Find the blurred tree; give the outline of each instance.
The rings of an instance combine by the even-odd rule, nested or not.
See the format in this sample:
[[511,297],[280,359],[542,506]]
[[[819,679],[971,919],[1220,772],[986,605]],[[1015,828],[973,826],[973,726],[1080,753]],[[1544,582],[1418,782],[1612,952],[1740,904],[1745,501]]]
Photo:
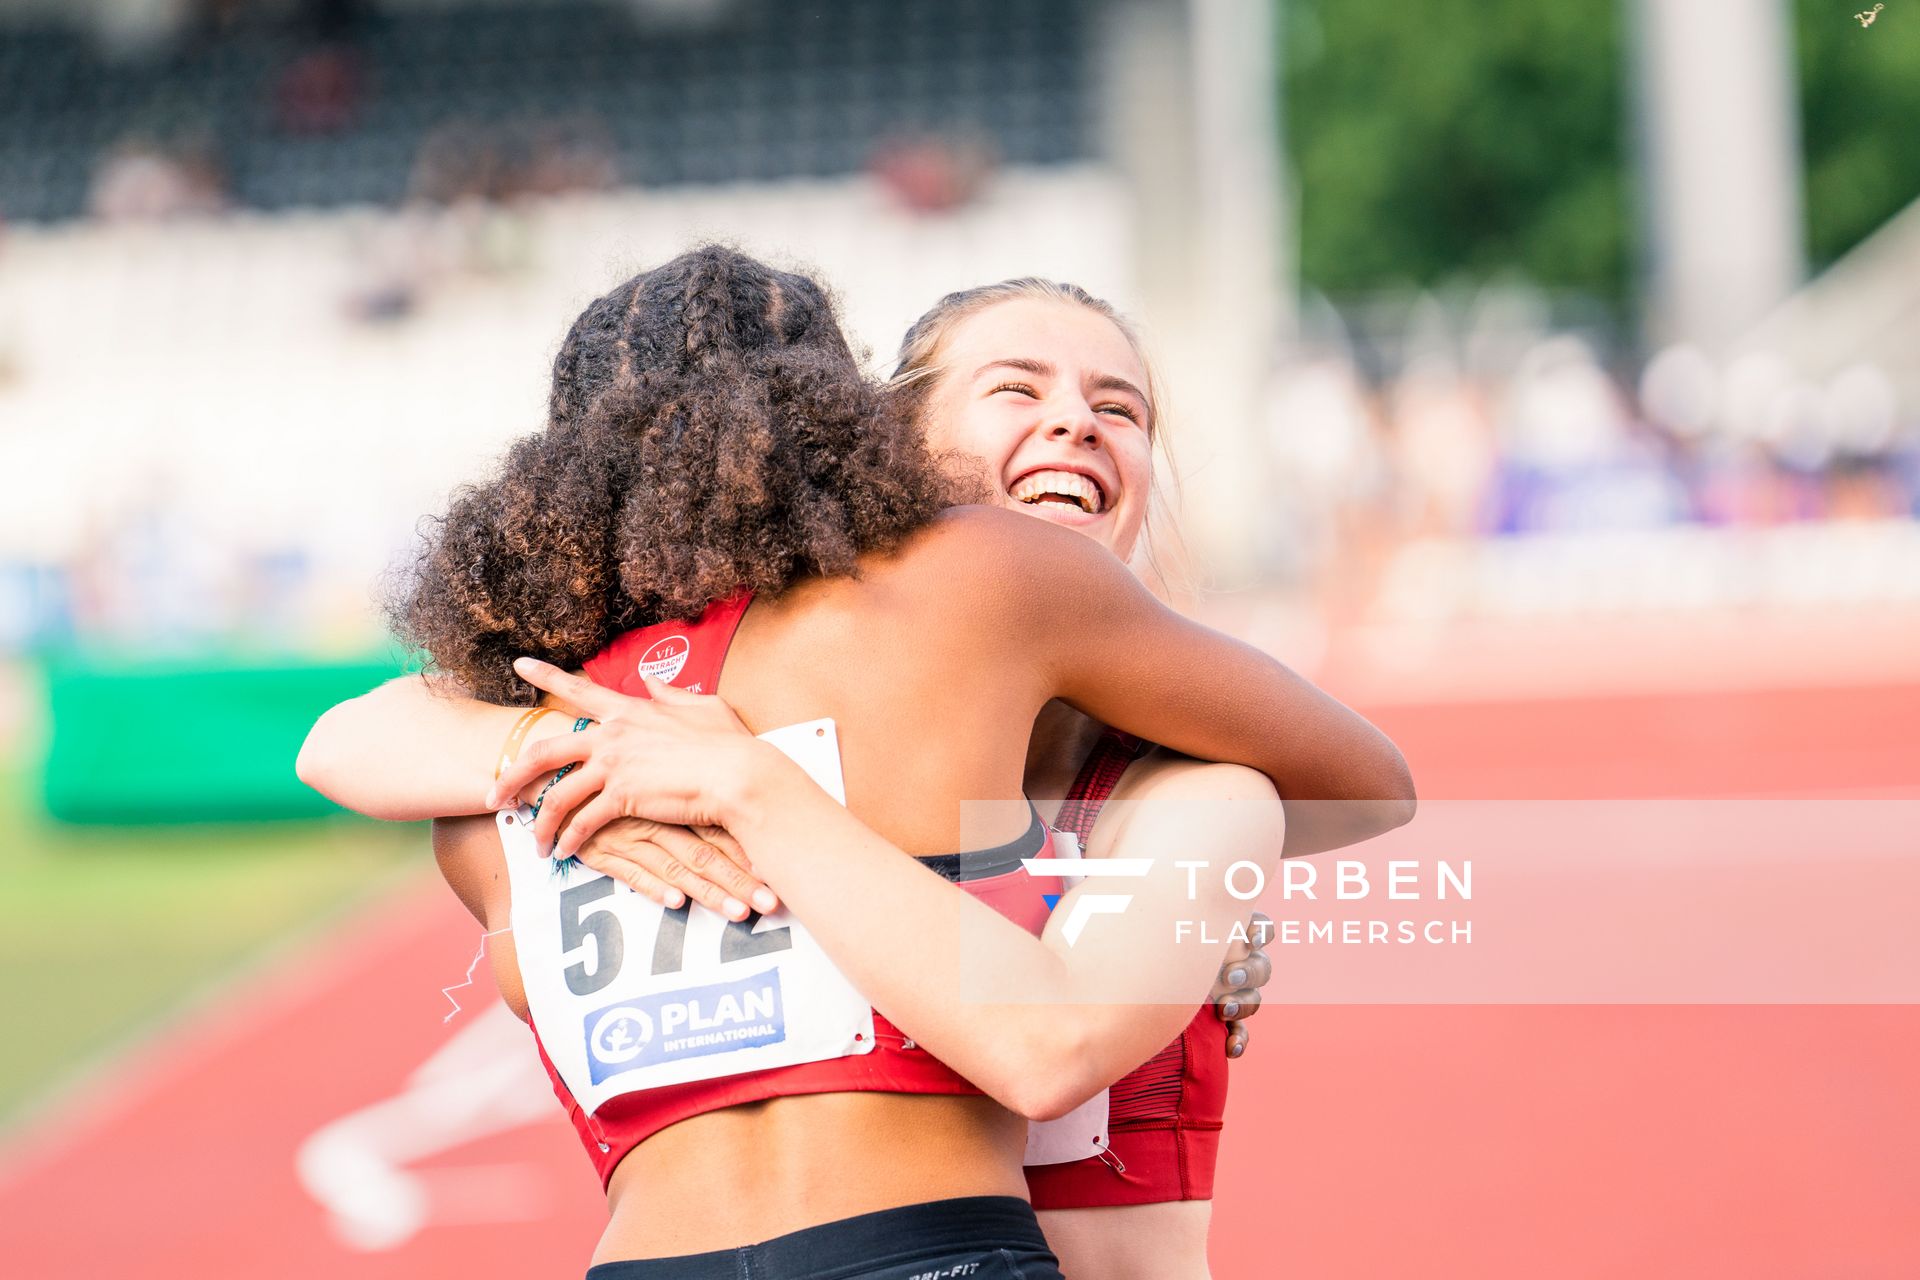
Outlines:
[[1850,15],[1873,6],[1844,0],[1795,0],[1796,41],[1801,80],[1809,262],[1816,269],[1829,264],[1920,195],[1920,1],[1888,0],[1872,26],[1864,28]]
[[[1457,274],[1481,278],[1505,266],[1519,267],[1541,284],[1619,300],[1633,280],[1632,155],[1625,52],[1629,0],[1425,0],[1415,5],[1375,0],[1276,0],[1285,7],[1285,123],[1300,196],[1300,266],[1306,282],[1334,293],[1436,283]],[[1810,267],[1823,268],[1920,195],[1920,0],[1890,0],[1870,28],[1853,19],[1859,0],[1793,0],[1806,172],[1807,243]]]
[[1299,195],[1301,273],[1307,283],[1334,292],[1433,284],[1460,274],[1481,278],[1515,266],[1543,285],[1618,299],[1629,285],[1631,217],[1622,0],[1428,0],[1406,5],[1373,0],[1280,0],[1286,9],[1284,117]]

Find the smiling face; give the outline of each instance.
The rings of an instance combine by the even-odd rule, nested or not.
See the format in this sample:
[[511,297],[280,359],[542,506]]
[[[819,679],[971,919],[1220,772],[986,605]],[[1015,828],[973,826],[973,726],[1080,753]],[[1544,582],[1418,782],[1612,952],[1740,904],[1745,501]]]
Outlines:
[[1152,413],[1146,369],[1128,337],[1111,320],[1078,303],[1025,296],[992,305],[956,323],[941,345],[939,379],[925,406],[925,430],[932,446],[976,455],[985,465],[995,502],[1087,533],[1125,560],[1131,556],[1146,516],[1151,480]]

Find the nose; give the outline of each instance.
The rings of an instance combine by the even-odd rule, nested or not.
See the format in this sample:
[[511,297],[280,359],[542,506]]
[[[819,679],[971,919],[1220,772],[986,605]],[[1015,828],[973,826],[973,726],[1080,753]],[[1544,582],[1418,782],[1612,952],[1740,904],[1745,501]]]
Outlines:
[[1099,446],[1102,442],[1099,419],[1089,410],[1075,410],[1061,413],[1046,425],[1045,434],[1048,439],[1056,441],[1067,441],[1077,445]]

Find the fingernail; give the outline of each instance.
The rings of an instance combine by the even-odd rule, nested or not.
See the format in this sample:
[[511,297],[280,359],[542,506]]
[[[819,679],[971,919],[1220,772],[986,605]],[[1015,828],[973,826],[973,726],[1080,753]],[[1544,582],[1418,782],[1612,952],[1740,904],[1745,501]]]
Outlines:
[[686,900],[683,894],[676,890],[671,890],[668,895],[668,908],[677,910],[685,904]]
[[519,657],[514,660],[513,665],[515,670],[523,672],[532,668],[534,662],[531,658],[525,657]]
[[1222,1014],[1229,1020],[1236,1018],[1240,1008],[1238,1001],[1230,1001],[1222,1007]]
[[489,810],[495,810],[500,807],[498,801],[497,793],[493,790],[489,790],[486,794],[484,801],[485,807]]
[[1227,1053],[1228,1058],[1238,1058],[1244,1052],[1245,1044],[1241,1041],[1233,1041],[1228,1044]]
[[1237,968],[1229,972],[1228,977],[1229,984],[1235,987],[1240,987],[1245,985],[1247,978],[1247,971],[1243,968]]
[[763,914],[770,913],[776,910],[779,902],[770,889],[762,888],[753,892],[752,899],[755,907]]
[[749,909],[746,903],[728,896],[723,903],[723,911],[729,918],[740,919],[749,913]]

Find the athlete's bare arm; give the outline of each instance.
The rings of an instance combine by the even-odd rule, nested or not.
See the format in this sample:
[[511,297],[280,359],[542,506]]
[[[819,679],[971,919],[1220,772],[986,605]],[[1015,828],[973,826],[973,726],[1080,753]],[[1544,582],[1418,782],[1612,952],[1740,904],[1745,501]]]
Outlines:
[[1416,802],[1412,779],[1399,749],[1371,723],[1263,652],[1185,617],[1156,600],[1113,556],[1072,531],[995,508],[969,508],[948,513],[937,535],[923,541],[926,570],[971,593],[981,644],[1003,637],[1032,658],[1051,695],[1106,723],[1199,759],[1245,764],[1266,774],[1289,809],[1286,856],[1313,853],[1362,841],[1411,820]]
[[[1269,786],[1249,769],[1241,795],[1194,806],[1171,787],[1110,816],[1133,857],[1149,861],[1146,876],[1102,875],[1107,859],[1088,860],[1088,879],[1062,899],[1038,939],[896,851],[817,789],[775,781],[734,830],[751,856],[766,850],[765,872],[858,988],[899,1027],[999,1101],[1032,1120],[1062,1115],[1152,1056],[1180,1033],[1217,973],[1223,946],[1245,914],[1245,904],[1227,893],[1223,877],[1197,874],[1176,864],[1195,855],[1197,840],[1270,870],[1278,859],[1285,818]],[[1079,903],[1094,896],[1127,902],[1118,914],[1082,915]],[[862,890],[852,894],[817,870],[831,864]]]
[[[400,677],[329,709],[311,729],[295,765],[300,780],[349,809],[387,821],[414,821],[489,813],[487,789],[504,742],[525,710],[471,700],[458,685],[439,676]],[[777,900],[763,882],[724,856],[722,850],[685,828],[635,819],[611,829],[592,861],[655,902],[677,909],[688,897],[732,919],[744,918],[751,905],[763,911],[777,909]],[[548,698],[555,711],[531,724],[520,748],[570,730],[576,711]],[[524,788],[528,802],[536,797],[544,778]],[[487,837],[496,840],[487,816]]]
[[[300,780],[347,808],[384,821],[412,821],[483,813],[484,780],[491,777],[501,745],[525,709],[475,702],[456,684],[439,677],[414,675],[396,678],[326,711],[308,733],[295,766]],[[570,722],[562,715],[544,716],[529,729],[528,741],[567,731]]]

